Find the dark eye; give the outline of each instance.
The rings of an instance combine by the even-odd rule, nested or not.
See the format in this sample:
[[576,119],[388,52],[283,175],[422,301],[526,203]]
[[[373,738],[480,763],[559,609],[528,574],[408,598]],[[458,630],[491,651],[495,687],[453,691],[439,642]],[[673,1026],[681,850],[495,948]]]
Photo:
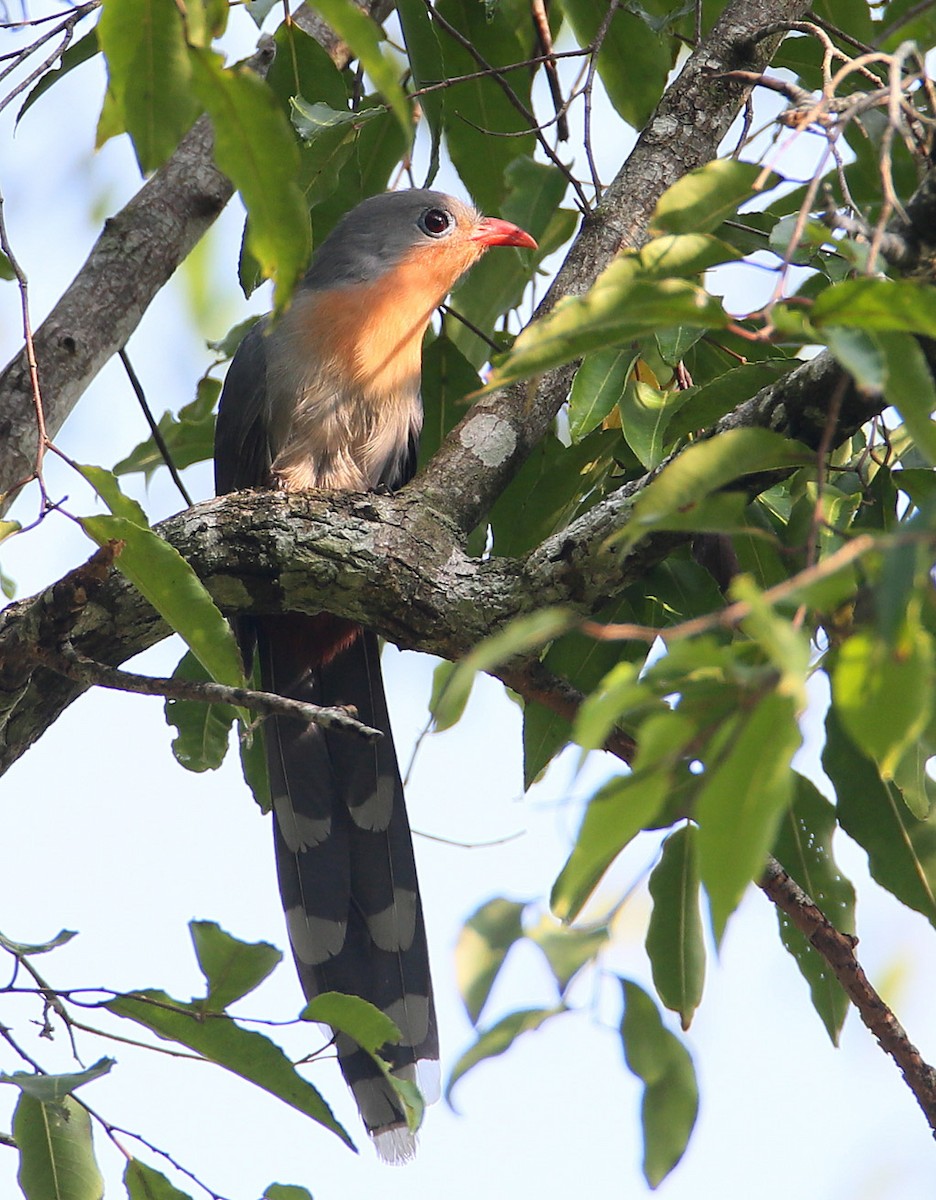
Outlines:
[[454,223],[451,214],[440,208],[431,208],[422,214],[419,220],[419,227],[431,237],[440,237],[446,234],[452,227]]

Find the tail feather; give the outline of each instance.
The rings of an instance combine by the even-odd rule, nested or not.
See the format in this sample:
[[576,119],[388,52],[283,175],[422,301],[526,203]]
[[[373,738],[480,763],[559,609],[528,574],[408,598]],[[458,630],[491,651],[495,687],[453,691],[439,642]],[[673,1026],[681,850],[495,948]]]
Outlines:
[[[321,629],[314,618],[291,616],[257,620],[257,647],[265,688],[319,705],[354,704],[362,721],[384,732],[380,741],[366,746],[349,734],[276,718],[267,722],[266,733],[273,807],[277,869],[293,952],[306,997],[334,990],[363,997],[390,1016],[402,1032],[400,1044],[384,1046],[380,1052],[398,1076],[430,1084],[439,1051],[425,931],[410,832],[382,682],[377,638],[365,630],[336,654],[310,664],[309,651]],[[409,1156],[400,1137],[384,1137],[391,1129],[402,1136],[405,1116],[396,1094],[373,1061],[348,1038],[336,1038],[339,1062],[369,1132],[394,1160]]]

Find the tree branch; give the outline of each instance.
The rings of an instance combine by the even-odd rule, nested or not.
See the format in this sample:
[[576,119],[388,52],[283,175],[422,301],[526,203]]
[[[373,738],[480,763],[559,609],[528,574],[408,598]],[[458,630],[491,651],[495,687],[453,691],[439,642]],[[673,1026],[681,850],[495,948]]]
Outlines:
[[[564,604],[590,616],[619,590],[638,579],[685,536],[663,533],[643,538],[624,558],[607,548],[607,538],[625,525],[634,497],[653,474],[619,489],[535,550],[526,560],[470,557],[462,545],[463,519],[449,520],[424,503],[419,488],[411,486],[395,497],[365,494],[246,492],[207,501],[159,526],[159,531],[189,560],[225,612],[331,611],[366,624],[399,645],[457,659],[510,618],[549,604]],[[169,631],[145,601],[116,573],[107,576],[99,555],[36,598],[11,605],[0,617],[0,771],[17,758],[83,689],[35,665],[38,646],[55,650],[62,642],[63,621],[78,653],[113,666],[166,636]],[[796,437],[815,448],[824,436],[830,382],[842,378],[838,366],[827,354],[801,366],[723,419],[717,429],[761,424]],[[510,663],[499,676],[519,692],[568,717],[577,702],[562,680],[546,680],[528,664]],[[850,387],[843,400],[835,438],[844,439],[884,405],[883,397],[870,398]],[[744,481],[756,491],[758,480]]]
[[839,932],[777,861],[771,858],[759,883],[766,894],[788,917],[825,960],[858,1011],[862,1021],[877,1039],[883,1050],[892,1057],[915,1096],[936,1137],[936,1070],[924,1061],[894,1014],[869,982],[854,953],[855,937]]
[[[685,174],[712,159],[751,87],[712,78],[714,73],[744,66],[760,74],[778,45],[783,33],[755,42],[755,36],[768,23],[799,19],[810,6],[802,0],[731,0],[707,38],[698,46],[662,99],[623,167],[604,193],[600,206],[586,218],[574,243],[535,315],[541,318],[563,297],[584,293],[623,246],[638,247],[646,240],[650,217],[662,192]],[[547,373],[536,385],[519,384],[480,399],[448,437],[441,449],[416,480],[415,488],[429,503],[458,523],[466,533],[475,527],[550,426],[567,395],[576,366],[570,363]]]
[[[109,219],[83,266],[34,336],[48,437],[54,438],[74,406],[102,367],[125,345],[153,299],[224,208],[233,193],[232,185],[214,164],[212,126],[204,115],[197,121],[170,158],[119,213]],[[36,454],[36,428],[25,348],[0,373],[0,495],[32,472]],[[350,51],[315,14],[302,12],[296,23],[321,42],[340,68],[348,64]],[[270,41],[248,63],[253,69],[264,76],[274,57]],[[381,21],[392,8],[392,0],[370,0],[366,7]]]
[[371,743],[383,736],[381,732],[355,719],[353,707],[322,706],[291,699],[269,692],[225,685],[211,681],[197,681],[180,678],[161,678],[123,671],[81,656],[68,647],[63,647],[56,653],[42,649],[40,662],[45,666],[84,687],[96,686],[137,694],[207,704],[223,704],[246,709],[264,716],[278,715],[327,728],[340,729],[354,733]]

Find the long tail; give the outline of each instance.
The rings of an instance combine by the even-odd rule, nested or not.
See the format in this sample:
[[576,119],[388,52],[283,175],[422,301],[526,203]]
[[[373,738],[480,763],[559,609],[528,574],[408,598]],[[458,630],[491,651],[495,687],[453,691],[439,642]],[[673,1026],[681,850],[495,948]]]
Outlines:
[[[384,693],[376,635],[322,614],[319,618],[296,615],[257,619],[257,648],[265,689],[320,705],[353,704],[363,722],[381,730],[384,736],[371,746],[349,734],[278,718],[267,721],[265,730],[274,812],[275,849],[280,888],[294,957],[307,999],[329,990],[362,996],[390,1016],[402,1032],[402,1041],[379,1051],[398,1077],[417,1082],[427,1102],[438,1092],[438,1040],[425,931],[410,830]],[[397,1096],[371,1058],[347,1037],[336,1036],[339,1064],[379,1154],[392,1162],[409,1157],[415,1146]],[[323,636],[330,648],[328,655],[320,653]]]

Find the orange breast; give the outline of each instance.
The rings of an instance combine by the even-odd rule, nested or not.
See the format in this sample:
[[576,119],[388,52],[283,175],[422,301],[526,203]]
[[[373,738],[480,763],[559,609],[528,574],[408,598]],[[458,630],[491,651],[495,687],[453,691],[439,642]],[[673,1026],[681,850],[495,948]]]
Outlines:
[[306,352],[320,361],[328,361],[337,374],[344,374],[355,387],[379,400],[411,386],[420,371],[422,340],[431,316],[460,275],[481,255],[478,245],[456,237],[443,242],[416,247],[393,269],[373,283],[343,287],[312,294],[297,301],[304,306],[299,317]]

